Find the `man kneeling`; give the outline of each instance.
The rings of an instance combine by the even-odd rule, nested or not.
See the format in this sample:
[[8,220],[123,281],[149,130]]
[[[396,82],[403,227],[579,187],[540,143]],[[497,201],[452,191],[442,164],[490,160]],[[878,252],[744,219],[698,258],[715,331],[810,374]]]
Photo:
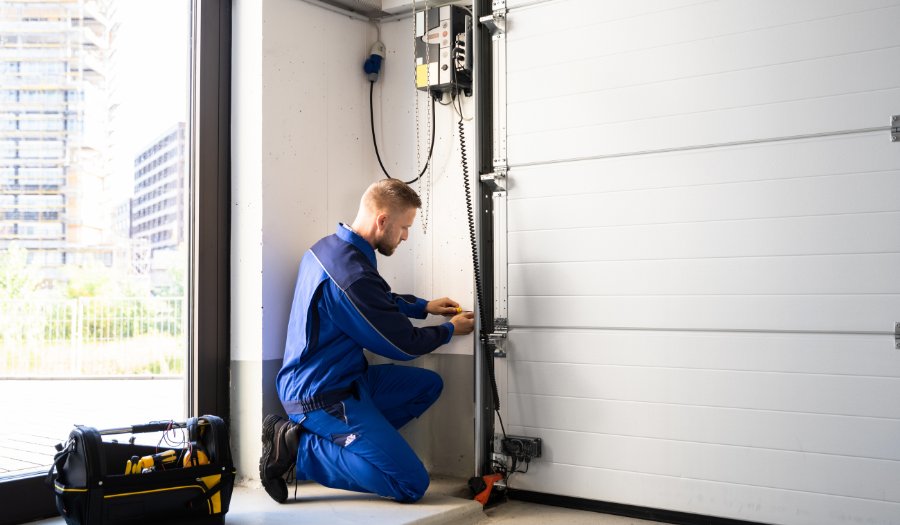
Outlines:
[[[420,500],[429,484],[429,476],[420,460],[396,429],[419,416],[439,398],[443,385],[440,376],[431,370],[388,365],[368,366],[363,348],[388,358],[405,361],[422,356],[449,342],[453,335],[466,335],[473,331],[473,313],[458,313],[458,304],[448,298],[428,301],[409,295],[395,295],[377,271],[375,250],[389,257],[407,236],[422,202],[416,193],[403,182],[387,178],[371,185],[362,198],[358,215],[351,228],[339,223],[336,233],[317,242],[302,258],[288,328],[283,367],[276,378],[278,392],[291,421],[269,414],[263,424],[264,451],[260,461],[260,478],[269,496],[281,503],[289,496],[283,475],[296,465],[297,479],[310,479],[328,487],[375,494],[404,503]],[[416,329],[408,318],[424,319],[429,313],[453,318],[441,325]]]

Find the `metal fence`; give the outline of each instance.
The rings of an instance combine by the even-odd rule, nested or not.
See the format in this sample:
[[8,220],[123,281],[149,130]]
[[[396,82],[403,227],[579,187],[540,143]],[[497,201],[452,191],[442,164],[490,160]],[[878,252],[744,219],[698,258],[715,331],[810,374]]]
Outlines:
[[183,298],[154,297],[150,298],[82,298],[70,300],[0,300],[0,376],[174,374],[181,374],[184,368],[186,314]]

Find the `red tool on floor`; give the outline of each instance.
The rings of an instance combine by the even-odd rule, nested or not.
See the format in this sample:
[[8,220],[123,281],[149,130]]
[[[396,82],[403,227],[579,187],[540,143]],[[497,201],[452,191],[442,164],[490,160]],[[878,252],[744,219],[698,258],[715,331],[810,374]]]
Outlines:
[[469,482],[470,487],[476,494],[474,500],[480,502],[483,506],[486,505],[491,494],[492,489],[495,483],[503,479],[502,474],[492,474],[490,475],[486,475],[481,478],[472,478]]

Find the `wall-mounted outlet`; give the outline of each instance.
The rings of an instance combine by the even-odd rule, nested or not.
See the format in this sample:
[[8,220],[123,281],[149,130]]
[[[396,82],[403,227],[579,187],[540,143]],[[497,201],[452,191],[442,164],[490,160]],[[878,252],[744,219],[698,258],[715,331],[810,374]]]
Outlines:
[[541,438],[537,438],[520,436],[507,436],[505,437],[501,434],[495,434],[493,445],[493,453],[510,457],[514,457],[520,460],[529,460],[541,457],[542,445]]

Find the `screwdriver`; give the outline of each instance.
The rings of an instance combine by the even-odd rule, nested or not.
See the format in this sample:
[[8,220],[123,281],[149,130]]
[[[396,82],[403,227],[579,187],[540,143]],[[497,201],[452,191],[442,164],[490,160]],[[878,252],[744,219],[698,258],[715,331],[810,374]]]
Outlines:
[[138,456],[134,456],[127,462],[125,474],[136,474],[140,473],[145,469],[149,469],[159,467],[167,464],[174,463],[177,459],[175,450],[169,450],[161,453],[138,458]]

